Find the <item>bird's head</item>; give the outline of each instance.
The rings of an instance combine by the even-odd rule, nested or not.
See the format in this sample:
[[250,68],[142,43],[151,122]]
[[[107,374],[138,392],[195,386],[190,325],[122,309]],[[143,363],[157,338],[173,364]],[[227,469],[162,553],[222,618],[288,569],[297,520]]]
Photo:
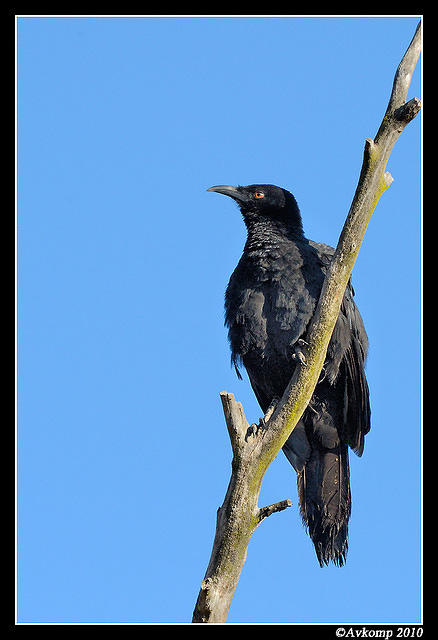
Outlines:
[[211,187],[207,191],[217,192],[228,196],[235,200],[239,206],[248,227],[249,229],[254,222],[261,221],[272,221],[272,223],[284,226],[290,231],[294,232],[300,236],[302,233],[302,226],[301,217],[297,203],[293,195],[285,189],[274,185],[264,184],[251,184],[253,185],[241,186],[219,185]]

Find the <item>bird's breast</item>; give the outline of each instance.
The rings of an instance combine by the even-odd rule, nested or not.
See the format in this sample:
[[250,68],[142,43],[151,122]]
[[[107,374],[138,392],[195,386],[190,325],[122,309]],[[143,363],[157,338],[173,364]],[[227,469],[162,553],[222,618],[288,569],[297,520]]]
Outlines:
[[290,357],[291,347],[304,332],[312,316],[316,301],[306,284],[299,256],[294,262],[288,254],[277,256],[266,251],[255,260],[248,259],[243,265],[239,264],[230,281],[226,297],[226,323],[229,329],[229,338],[233,354],[241,357],[249,355],[253,358]]

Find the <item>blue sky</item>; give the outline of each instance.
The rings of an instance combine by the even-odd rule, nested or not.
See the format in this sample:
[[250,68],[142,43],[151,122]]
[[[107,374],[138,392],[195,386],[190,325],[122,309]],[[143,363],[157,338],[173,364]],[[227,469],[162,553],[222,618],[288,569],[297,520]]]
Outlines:
[[[232,391],[243,404],[248,420],[257,421],[261,414],[246,377],[240,382],[231,367],[223,315],[223,293],[246,240],[243,223],[233,202],[205,190],[215,184],[275,183],[291,190],[299,202],[307,237],[336,246],[357,183],[365,138],[374,136],[386,109],[395,70],[414,33],[418,17],[17,17],[17,276],[18,311],[17,622],[189,623],[213,543],[216,509],[222,504],[230,474],[231,452],[218,392]],[[290,497],[293,507],[268,519],[255,532],[229,615],[228,622],[339,623],[413,623],[421,621],[421,422],[420,417],[421,113],[402,133],[387,164],[394,181],[375,209],[353,273],[353,284],[370,339],[367,373],[371,391],[372,425],[361,460],[351,454],[352,515],[347,566],[321,569],[299,517],[295,474],[281,452],[265,475],[259,506]],[[421,96],[421,64],[417,64],[408,97]]]

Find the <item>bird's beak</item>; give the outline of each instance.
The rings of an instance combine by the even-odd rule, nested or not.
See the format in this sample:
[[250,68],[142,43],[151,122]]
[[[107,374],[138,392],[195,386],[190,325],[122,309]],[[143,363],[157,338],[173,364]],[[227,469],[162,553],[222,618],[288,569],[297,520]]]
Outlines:
[[247,195],[234,186],[226,185],[219,185],[210,187],[207,191],[217,192],[228,196],[239,202],[244,202],[248,200]]

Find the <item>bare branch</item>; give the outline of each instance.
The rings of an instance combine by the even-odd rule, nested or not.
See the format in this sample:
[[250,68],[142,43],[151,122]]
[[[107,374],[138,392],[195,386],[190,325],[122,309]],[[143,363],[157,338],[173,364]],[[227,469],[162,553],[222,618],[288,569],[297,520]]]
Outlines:
[[[380,127],[375,137],[376,144],[382,144],[385,139],[392,136],[394,129],[400,134],[403,129],[417,114],[421,106],[420,100],[417,97],[405,104],[406,99],[413,73],[421,51],[422,37],[422,24],[420,20],[411,42],[400,63],[395,74],[392,90],[388,105]],[[401,124],[401,129],[394,127],[394,120]],[[387,157],[392,149],[392,145]]]
[[265,519],[274,513],[285,510],[287,508],[292,506],[292,501],[288,499],[269,505],[260,509],[258,514],[258,518],[259,524]]
[[393,113],[405,103],[412,76],[414,70],[421,52],[422,38],[422,23],[420,21],[410,44],[397,69],[395,76],[391,95],[387,109],[387,113]]
[[223,391],[220,394],[227,427],[232,445],[233,451],[236,455],[241,449],[248,430],[249,426],[244,414],[243,408],[241,403],[236,401],[233,394]]

